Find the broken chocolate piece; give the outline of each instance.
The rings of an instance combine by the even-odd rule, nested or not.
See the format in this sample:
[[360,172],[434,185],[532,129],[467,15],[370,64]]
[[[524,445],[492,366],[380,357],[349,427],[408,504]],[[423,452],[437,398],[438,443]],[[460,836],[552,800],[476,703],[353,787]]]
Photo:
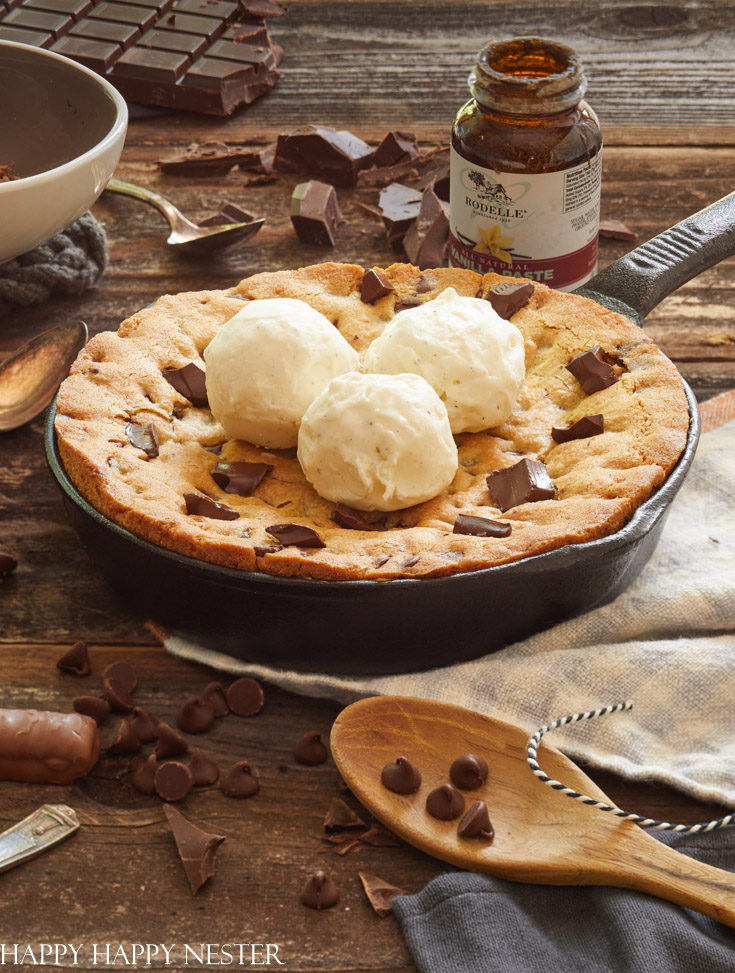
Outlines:
[[383,190],[379,197],[379,205],[386,230],[388,242],[394,251],[400,251],[403,247],[403,241],[406,234],[413,221],[418,217],[422,199],[421,193],[400,184],[394,183]]
[[418,182],[422,189],[438,178],[444,178],[449,162],[449,146],[444,146],[422,152],[413,158],[408,158],[389,166],[378,167],[361,172],[359,178],[360,183],[369,186],[383,186],[389,183],[411,181]]
[[165,804],[163,809],[177,846],[178,852],[193,894],[197,892],[206,881],[214,875],[216,852],[220,844],[227,839],[223,836],[203,831],[190,822],[175,808]]
[[381,773],[381,781],[386,788],[395,793],[405,795],[417,792],[421,785],[421,775],[417,768],[404,756],[399,756],[396,760],[385,765]]
[[450,784],[444,784],[430,792],[426,799],[426,810],[433,817],[440,820],[453,820],[461,815],[465,807],[465,800],[458,790]]
[[485,802],[479,801],[472,805],[462,818],[458,826],[458,832],[459,836],[467,838],[476,837],[481,837],[490,840],[494,837],[494,830],[490,820],[488,810]]
[[129,691],[120,683],[116,679],[105,677],[103,683],[105,689],[108,702],[113,712],[132,712],[134,705],[134,701]]
[[160,721],[157,728],[158,740],[155,750],[156,757],[160,760],[186,753],[189,749],[188,743],[181,737],[179,733],[168,724]]
[[187,700],[177,715],[177,725],[185,732],[195,734],[206,732],[213,725],[215,718],[214,709],[198,697],[193,696]]
[[248,717],[255,715],[261,710],[264,704],[264,695],[262,687],[254,678],[243,677],[231,684],[227,690],[227,703],[231,712],[239,716]]
[[415,134],[411,132],[397,131],[391,131],[385,135],[375,151],[373,157],[373,164],[378,167],[392,166],[400,162],[416,158],[418,154]]
[[333,509],[330,516],[333,521],[343,528],[366,531],[383,530],[385,526],[385,518],[375,522],[371,522],[366,519],[361,511],[356,510],[344,504],[338,502]]
[[243,760],[236,763],[220,781],[220,789],[225,796],[237,799],[243,799],[251,797],[258,793],[260,786],[257,774],[251,767],[249,763]]
[[130,723],[126,720],[121,720],[118,726],[112,742],[107,749],[108,754],[119,754],[136,752],[141,749],[141,743]]
[[336,229],[341,219],[341,215],[334,186],[313,180],[295,186],[291,197],[290,218],[298,237],[303,243],[324,246],[334,246]]
[[212,784],[219,778],[219,768],[216,762],[205,754],[200,748],[195,748],[192,752],[190,764],[190,769],[192,774],[194,786],[200,787]]
[[302,891],[300,898],[301,903],[310,908],[317,910],[327,909],[336,905],[339,900],[339,888],[326,872],[319,870],[307,881]]
[[226,716],[229,712],[225,689],[221,682],[215,681],[208,684],[200,695],[200,699],[209,705],[213,710],[216,718],[220,718]]
[[373,909],[379,917],[384,918],[391,914],[392,909],[391,902],[396,896],[408,894],[406,890],[391,884],[372,874],[358,872],[361,881],[366,895]]
[[385,276],[378,270],[372,269],[365,272],[361,284],[360,295],[362,303],[371,304],[393,292],[395,289]]
[[238,0],[240,13],[252,18],[261,19],[259,18],[278,17],[283,16],[288,10],[287,6],[275,0]]
[[602,434],[604,431],[604,418],[602,414],[596,414],[583,417],[568,427],[552,427],[551,434],[553,440],[557,443],[564,443],[573,440],[587,438]]
[[421,306],[422,302],[416,299],[405,298],[407,299],[397,300],[394,306],[394,316],[402,311]]
[[483,537],[489,537],[500,538],[510,536],[512,529],[511,524],[474,516],[459,514],[456,519],[453,528],[453,533]]
[[246,497],[252,494],[266,475],[274,469],[273,464],[246,462],[242,461],[234,462],[219,461],[211,472],[212,478],[224,492]]
[[347,131],[338,131],[322,126],[308,126],[282,133],[278,137],[274,162],[275,169],[283,171],[302,171],[317,177],[322,177],[332,185],[341,186],[354,186],[359,171],[370,165],[374,151],[365,142]]
[[322,742],[321,735],[318,731],[309,731],[300,738],[293,748],[293,755],[295,760],[299,763],[304,765],[313,766],[319,765],[327,761],[329,754],[326,745]]
[[231,224],[238,224],[249,223],[256,219],[255,214],[243,209],[235,204],[230,202],[225,202],[220,207],[217,213],[198,222],[199,227],[216,227]]
[[545,465],[541,461],[522,459],[513,466],[493,472],[486,478],[489,491],[494,503],[502,512],[524,503],[555,499],[555,487],[549,476]]
[[182,763],[175,761],[170,761],[159,766],[154,775],[154,787],[157,794],[165,801],[178,801],[186,797],[193,787],[193,777],[188,767]]
[[256,545],[252,548],[256,557],[262,557],[269,554],[277,553],[283,549],[282,545],[263,546]]
[[157,759],[153,753],[143,762],[133,774],[132,781],[133,787],[140,793],[147,795],[151,795],[155,793],[154,779],[159,766]]
[[295,524],[277,524],[266,528],[266,532],[270,534],[283,546],[290,546],[294,545],[311,548],[321,548],[326,547],[324,543],[316,532],[311,528],[306,526]]
[[77,713],[91,717],[99,725],[104,721],[111,711],[110,706],[106,699],[94,696],[81,696],[73,699],[73,707]]
[[223,504],[218,503],[205,495],[196,493],[186,493],[183,497],[186,507],[187,514],[194,516],[204,516],[212,519],[225,520],[231,520],[238,519],[240,515],[237,511]]
[[571,359],[565,367],[573,374],[585,392],[589,395],[615,384],[619,379],[611,364],[607,360],[600,345],[578,354]]
[[145,708],[137,705],[133,710],[132,716],[130,722],[142,744],[156,740],[158,735],[158,728],[159,720],[154,716]]
[[446,254],[449,237],[449,222],[444,203],[439,199],[431,186],[424,190],[417,220],[409,227],[402,243],[410,260],[421,269],[441,267],[446,263]]
[[484,295],[484,299],[488,301],[499,316],[508,320],[521,308],[527,304],[534,291],[534,285],[529,282],[521,282],[510,280],[496,285]]
[[142,425],[132,422],[126,424],[125,429],[125,434],[132,445],[144,452],[149,459],[153,459],[159,456],[159,439],[156,427],[152,424]]
[[62,671],[81,677],[86,677],[90,675],[92,670],[88,649],[88,647],[84,641],[78,641],[65,653],[59,658],[56,665]]
[[483,757],[473,754],[465,754],[455,759],[450,768],[450,779],[456,787],[466,790],[478,789],[488,778],[488,765]]
[[206,390],[205,371],[194,363],[191,362],[180,368],[169,368],[162,371],[163,376],[176,391],[186,398],[196,407],[207,407],[209,403]]
[[135,670],[132,665],[124,661],[120,660],[110,664],[106,668],[103,673],[103,679],[112,679],[129,694],[135,689],[138,683],[138,678]]
[[622,240],[628,242],[633,242],[638,238],[638,234],[632,230],[623,222],[616,220],[607,220],[605,221],[600,221],[599,228],[599,233],[600,237]]
[[253,154],[252,150],[239,146],[230,146],[218,141],[199,142],[191,142],[184,151],[179,150],[157,161],[158,166],[165,174],[184,175],[193,177],[208,176],[224,176],[236,165],[248,160]]
[[328,833],[341,832],[359,830],[366,830],[367,826],[363,820],[340,798],[333,798],[326,813],[324,821],[324,830]]
[[18,564],[17,559],[6,553],[0,553],[0,581],[1,581],[14,571]]

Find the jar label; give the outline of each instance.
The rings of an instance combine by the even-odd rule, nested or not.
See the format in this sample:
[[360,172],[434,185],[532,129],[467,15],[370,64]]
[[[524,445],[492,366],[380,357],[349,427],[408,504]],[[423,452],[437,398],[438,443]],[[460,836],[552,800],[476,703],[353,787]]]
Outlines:
[[468,163],[452,146],[450,168],[450,224],[449,259],[451,265],[482,273],[493,272],[510,277],[525,277],[557,289],[573,289],[591,278],[597,269],[601,174],[601,151],[591,161],[562,171],[538,174],[501,173]]

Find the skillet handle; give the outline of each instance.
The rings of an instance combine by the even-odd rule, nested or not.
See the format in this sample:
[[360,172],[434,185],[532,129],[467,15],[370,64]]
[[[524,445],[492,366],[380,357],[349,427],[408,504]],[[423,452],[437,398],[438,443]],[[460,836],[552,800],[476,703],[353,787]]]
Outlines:
[[656,236],[616,261],[578,290],[581,294],[640,322],[660,301],[686,282],[735,252],[735,192],[725,197]]

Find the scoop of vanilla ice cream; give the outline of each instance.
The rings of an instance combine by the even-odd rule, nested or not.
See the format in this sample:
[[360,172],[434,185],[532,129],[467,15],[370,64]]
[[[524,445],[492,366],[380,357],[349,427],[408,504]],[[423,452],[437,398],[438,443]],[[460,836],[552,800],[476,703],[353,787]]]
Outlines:
[[480,431],[503,423],[511,413],[525,376],[524,344],[522,334],[516,326],[500,317],[488,302],[481,299],[459,296],[454,288],[448,287],[432,300],[418,307],[404,310],[397,314],[368,348],[365,358],[365,368],[367,372],[396,374],[410,372],[423,376],[435,390],[446,406],[453,433]]
[[305,412],[299,431],[298,455],[304,474],[322,497],[363,510],[396,510],[430,499],[444,490],[453,480],[458,464],[457,449],[453,439],[445,406],[428,383],[420,376],[409,374],[393,375],[350,372],[332,380]]
[[276,449],[296,446],[299,426],[304,413],[314,399],[334,377],[359,367],[359,356],[327,318],[303,301],[287,298],[252,300],[224,324],[205,351],[207,393],[211,410],[229,437]]

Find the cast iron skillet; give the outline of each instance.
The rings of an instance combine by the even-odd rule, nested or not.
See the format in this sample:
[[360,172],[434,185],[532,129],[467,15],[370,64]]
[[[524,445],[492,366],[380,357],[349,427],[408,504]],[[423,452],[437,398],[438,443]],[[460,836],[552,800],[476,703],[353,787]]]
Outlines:
[[[660,490],[639,508],[627,525],[611,536],[487,569],[435,579],[329,582],[277,577],[221,567],[158,548],[111,522],[83,499],[67,477],[59,457],[54,431],[55,402],[49,409],[46,426],[46,455],[73,523],[92,560],[131,611],[177,629],[199,643],[250,661],[302,670],[354,674],[400,672],[435,667],[481,656],[616,597],[637,576],[655,547],[671,503],[691,465],[700,431],[696,401],[686,385],[691,422],[684,452]],[[735,251],[735,193],[663,233],[617,261],[578,291],[641,325],[643,317],[672,290]]]

